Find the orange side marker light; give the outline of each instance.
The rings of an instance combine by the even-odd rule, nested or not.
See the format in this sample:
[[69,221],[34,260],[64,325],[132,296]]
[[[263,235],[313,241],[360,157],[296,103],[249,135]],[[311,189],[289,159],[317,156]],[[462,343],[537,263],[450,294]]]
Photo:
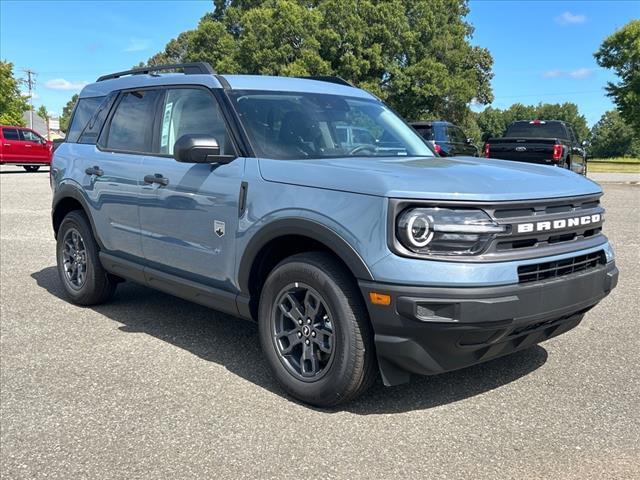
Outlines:
[[374,292],[370,292],[369,294],[370,300],[372,304],[387,306],[391,304],[391,296],[387,294],[385,294]]

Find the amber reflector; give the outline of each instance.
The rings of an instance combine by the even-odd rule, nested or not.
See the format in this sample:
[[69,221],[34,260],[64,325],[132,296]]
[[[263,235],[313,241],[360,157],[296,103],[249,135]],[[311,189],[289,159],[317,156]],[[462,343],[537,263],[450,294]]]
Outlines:
[[387,306],[391,304],[391,296],[387,294],[383,294],[375,292],[370,292],[369,295],[371,303],[379,305],[382,305]]

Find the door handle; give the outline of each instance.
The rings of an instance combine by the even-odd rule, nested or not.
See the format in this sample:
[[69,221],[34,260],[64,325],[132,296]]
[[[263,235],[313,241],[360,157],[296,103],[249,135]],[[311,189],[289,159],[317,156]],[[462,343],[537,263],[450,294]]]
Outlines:
[[29,144],[27,144],[23,145],[27,148],[31,148],[33,146]]
[[9,147],[12,145],[10,144],[5,143],[6,144],[2,144],[4,145],[2,146]]
[[161,175],[163,174],[155,173],[157,174],[150,175],[146,175],[144,178],[144,182],[150,184],[156,183],[162,186],[165,186],[169,184],[169,179],[163,176]]
[[101,170],[99,166],[94,166],[86,169],[85,172],[88,175],[102,176],[104,174],[103,170]]

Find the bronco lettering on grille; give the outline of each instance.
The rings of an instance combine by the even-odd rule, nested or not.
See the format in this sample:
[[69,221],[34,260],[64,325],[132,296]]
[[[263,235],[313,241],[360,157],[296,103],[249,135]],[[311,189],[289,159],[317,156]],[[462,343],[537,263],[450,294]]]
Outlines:
[[559,219],[551,221],[544,221],[518,224],[516,229],[517,233],[527,233],[545,231],[552,231],[598,223],[602,220],[602,214],[598,213],[589,215],[564,219]]

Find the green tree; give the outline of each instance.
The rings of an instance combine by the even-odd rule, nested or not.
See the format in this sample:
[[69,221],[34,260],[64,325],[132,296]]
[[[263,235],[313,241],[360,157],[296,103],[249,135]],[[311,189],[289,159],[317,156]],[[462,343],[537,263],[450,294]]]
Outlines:
[[464,20],[469,11],[467,0],[214,0],[214,10],[203,17],[196,29],[181,34],[147,62],[208,61],[219,72],[299,76],[312,75],[337,75],[379,96],[407,118],[416,119],[440,117],[475,128],[469,109],[471,101],[484,105],[493,99],[490,83],[493,60],[488,50],[469,44],[474,28]]
[[41,105],[36,112],[38,116],[40,116],[43,120],[48,121],[49,115],[49,114],[45,106],[43,105]]
[[66,133],[68,131],[69,125],[70,120],[73,109],[78,99],[78,94],[74,94],[72,97],[63,108],[63,110],[59,120],[60,124],[60,130]]
[[601,118],[593,127],[590,134],[590,141],[591,145],[589,149],[590,156],[601,158],[606,158],[622,156],[640,156],[640,138],[634,130],[630,126],[626,124],[620,113],[616,110],[606,111]]
[[24,126],[23,113],[30,109],[27,101],[22,95],[19,88],[21,81],[17,79],[13,76],[13,64],[9,62],[0,61],[0,124],[17,125]]
[[599,65],[603,67],[613,69],[621,80],[617,84],[609,81],[606,88],[610,97],[612,97],[618,109],[628,125],[632,126],[636,132],[640,132],[640,20],[633,20],[604,40],[600,48],[594,55]]

